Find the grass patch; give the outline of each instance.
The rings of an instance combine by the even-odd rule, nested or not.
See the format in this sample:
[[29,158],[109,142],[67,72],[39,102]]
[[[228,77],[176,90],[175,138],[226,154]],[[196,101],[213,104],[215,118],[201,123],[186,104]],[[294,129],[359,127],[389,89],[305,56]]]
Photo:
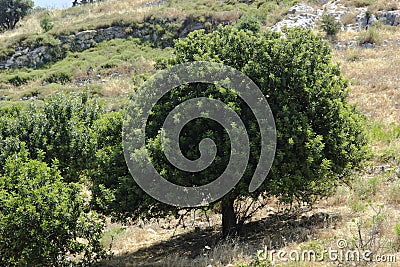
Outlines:
[[170,49],[162,49],[154,48],[139,39],[130,38],[128,39],[117,39],[103,42],[90,49],[86,50],[81,53],[77,52],[69,53],[66,58],[55,63],[47,65],[44,69],[29,69],[27,68],[1,71],[0,82],[5,83],[9,83],[15,86],[19,86],[28,82],[34,79],[38,79],[43,82],[52,83],[66,83],[71,81],[76,78],[93,75],[93,73],[88,73],[88,69],[91,67],[96,74],[105,75],[110,74],[110,72],[119,72],[119,74],[132,73],[144,73],[152,71],[152,60],[159,56],[165,56],[170,54]]

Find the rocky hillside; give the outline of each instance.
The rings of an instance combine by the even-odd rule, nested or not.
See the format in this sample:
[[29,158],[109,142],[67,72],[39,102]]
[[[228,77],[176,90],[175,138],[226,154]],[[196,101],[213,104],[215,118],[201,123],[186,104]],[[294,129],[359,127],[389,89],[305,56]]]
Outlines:
[[[379,51],[391,51],[392,56],[400,45],[400,40],[397,29],[400,22],[400,6],[398,1],[342,0],[331,1],[321,0],[306,0],[300,3],[292,0],[285,0],[280,2],[259,0],[250,1],[242,0],[213,1],[209,0],[182,1],[174,0],[133,0],[125,1],[109,0],[92,4],[60,10],[56,9],[50,10],[37,9],[29,16],[23,19],[14,30],[0,34],[0,98],[4,106],[14,101],[39,100],[45,98],[48,94],[62,90],[67,91],[85,90],[104,99],[111,110],[122,106],[131,87],[139,86],[154,70],[153,66],[155,58],[169,55],[175,39],[186,36],[189,32],[200,29],[211,31],[219,25],[236,25],[241,18],[251,18],[260,22],[263,30],[268,28],[279,31],[286,27],[300,27],[310,29],[325,36],[323,18],[329,16],[340,25],[340,32],[335,36],[328,36],[335,51],[336,59],[341,62],[347,53],[352,60],[343,65],[345,72],[347,66],[356,64],[364,59],[360,54],[370,54]],[[361,101],[366,114],[374,113],[378,117],[375,110],[364,103],[365,94]],[[50,27],[44,29],[39,25],[44,18],[48,19]],[[396,98],[391,105],[397,108],[400,103]],[[393,114],[398,114],[398,107]],[[363,47],[367,50],[356,50]],[[386,58],[382,61],[393,61]],[[351,79],[354,73],[349,73]]]
[[[24,35],[17,37],[14,43],[8,44],[2,53],[0,64],[0,69],[9,69],[25,67],[32,68],[39,68],[47,63],[56,61],[65,57],[68,52],[82,51],[95,46],[95,44],[108,40],[132,37],[148,41],[157,46],[164,47],[173,45],[173,39],[183,37],[193,30],[201,29],[212,30],[218,25],[234,24],[237,19],[245,13],[240,8],[235,12],[224,11],[221,16],[218,11],[207,14],[196,14],[188,13],[181,16],[177,16],[170,14],[161,16],[155,12],[138,20],[120,22],[112,21],[111,26],[93,25],[93,29],[79,31],[75,33],[65,34],[54,31],[28,38]],[[367,29],[375,24],[380,23],[384,25],[397,26],[400,22],[400,12],[394,2],[385,9],[379,7],[375,10],[369,7],[356,7],[360,5],[356,1],[355,6],[347,6],[338,1],[320,1],[320,4],[307,5],[303,4],[297,4],[287,9],[281,7],[283,19],[270,26],[271,29],[279,31],[286,27],[299,27],[311,29],[318,29],[323,15],[329,15],[341,23],[341,30],[359,32]],[[136,11],[145,8],[153,10],[155,5],[164,7],[171,5],[173,1],[157,1],[143,3],[136,7]],[[338,42],[334,48],[342,49],[346,46],[353,46],[358,45],[357,40],[345,43]],[[372,40],[360,44],[365,47],[372,47],[377,44]],[[244,3],[249,6],[255,5],[252,3]],[[36,14],[40,17],[40,12]]]

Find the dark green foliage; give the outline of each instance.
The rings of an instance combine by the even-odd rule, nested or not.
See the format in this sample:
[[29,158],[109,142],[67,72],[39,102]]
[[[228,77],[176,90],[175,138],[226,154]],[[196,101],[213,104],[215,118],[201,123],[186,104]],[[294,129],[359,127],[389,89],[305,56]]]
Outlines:
[[34,5],[34,2],[31,0],[0,0],[0,31],[5,30],[10,30],[14,29],[18,21],[19,21],[30,12]]
[[3,169],[3,174],[0,174],[0,266],[71,266],[71,261],[67,258],[79,256],[80,265],[87,266],[106,256],[104,249],[100,246],[100,240],[105,221],[94,212],[89,211],[82,193],[82,188],[77,184],[67,184],[63,182],[55,160],[50,168],[46,163],[42,162],[43,154],[40,154],[37,160],[28,159],[28,151],[22,146],[21,152],[10,155],[7,159]]
[[23,111],[15,108],[7,111],[4,115],[0,117],[0,142],[2,143],[0,147],[0,173],[3,171],[4,159],[12,152],[18,151],[21,142],[25,142],[29,154],[29,158],[35,159],[38,155],[38,151],[41,150],[45,152],[44,160],[47,164],[51,164],[54,159],[58,159],[60,172],[66,181],[78,181],[94,160],[95,145],[92,141],[92,125],[100,116],[102,112],[101,107],[84,93],[78,94],[58,94],[53,96],[45,102],[43,107],[32,105]]
[[51,21],[49,16],[47,16],[43,17],[40,21],[40,25],[42,29],[46,32],[50,31],[53,27],[54,26],[52,22]]
[[240,30],[249,30],[255,32],[259,32],[260,30],[261,25],[260,21],[256,18],[252,16],[248,15],[244,15],[238,20],[236,24],[236,28]]
[[[233,212],[233,201],[249,197],[256,198],[261,195],[275,195],[282,201],[290,203],[297,201],[304,203],[311,203],[320,197],[328,195],[337,183],[347,180],[352,169],[358,166],[365,156],[366,143],[362,118],[359,112],[347,102],[348,91],[347,82],[342,76],[339,67],[331,63],[331,47],[309,31],[298,29],[284,31],[284,39],[281,34],[268,31],[262,34],[249,31],[241,31],[231,27],[220,27],[217,31],[207,34],[203,30],[192,32],[187,38],[178,40],[175,44],[175,58],[159,63],[162,67],[193,61],[209,61],[220,62],[240,70],[254,81],[266,97],[275,117],[277,132],[277,149],[274,163],[266,180],[256,192],[248,193],[248,186],[258,160],[260,149],[259,130],[253,114],[245,104],[229,90],[221,90],[215,86],[199,84],[180,86],[164,96],[154,108],[146,128],[147,144],[154,166],[167,179],[177,184],[189,186],[205,184],[218,177],[223,171],[229,159],[230,142],[225,131],[213,121],[204,119],[196,119],[183,129],[180,146],[183,153],[189,158],[199,158],[197,145],[201,139],[210,137],[218,146],[217,157],[209,168],[197,174],[182,172],[172,167],[166,159],[161,148],[160,129],[168,112],[178,104],[194,97],[212,97],[223,101],[235,110],[245,123],[251,142],[251,155],[245,175],[231,192],[222,199],[223,225],[224,234],[228,234],[237,225],[243,223],[244,219]],[[175,207],[163,205],[143,194],[132,181],[122,163],[113,167],[119,166],[119,175],[116,179],[116,172],[101,175],[111,163],[103,160],[104,166],[99,165],[99,176],[106,181],[103,183],[96,182],[96,186],[108,194],[111,204],[102,206],[114,210],[124,219],[131,218],[135,219],[141,216],[160,216],[178,211]],[[110,154],[122,159],[119,141],[114,150],[110,148]],[[103,159],[111,159],[105,153]]]
[[72,81],[72,75],[71,73],[61,72],[56,72],[52,73],[46,78],[45,79],[46,82],[51,83],[56,83],[65,84]]
[[[164,216],[177,211],[179,209],[174,209],[167,205],[157,202],[140,189],[130,174],[126,165],[122,148],[122,122],[126,111],[107,113],[93,124],[94,134],[94,141],[97,147],[96,158],[95,162],[96,166],[91,170],[90,174],[93,184],[91,189],[93,195],[92,204],[94,208],[107,215],[112,215],[113,218],[121,221],[125,221],[131,218],[147,218]],[[154,207],[155,213],[148,213],[149,207]]]
[[30,75],[18,74],[9,78],[8,81],[11,84],[15,86],[20,86],[27,83],[27,82],[32,78],[28,76]]
[[[180,40],[176,45],[176,58],[172,64],[196,60],[216,60],[240,70],[250,77],[260,88],[267,98],[275,117],[277,130],[278,144],[275,161],[264,187],[265,190],[290,202],[296,198],[309,203],[315,195],[325,195],[335,182],[335,177],[340,177],[352,167],[357,165],[363,157],[364,145],[363,127],[359,113],[347,103],[347,82],[342,78],[339,68],[331,64],[329,45],[321,41],[320,37],[314,36],[311,32],[302,30],[289,30],[285,32],[286,38],[281,38],[279,34],[267,31],[263,35],[247,33],[223,27],[209,36],[201,32],[194,33],[186,40]],[[247,194],[242,191],[236,195]]]
[[341,27],[341,23],[335,19],[335,17],[331,15],[324,14],[322,17],[322,22],[321,27],[325,32],[328,36],[334,36],[340,31]]

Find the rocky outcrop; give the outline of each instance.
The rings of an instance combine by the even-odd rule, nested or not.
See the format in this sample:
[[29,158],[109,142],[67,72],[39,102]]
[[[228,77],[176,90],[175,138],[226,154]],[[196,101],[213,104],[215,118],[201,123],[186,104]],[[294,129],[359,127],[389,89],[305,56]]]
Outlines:
[[272,26],[271,29],[279,31],[286,27],[298,27],[306,29],[311,29],[315,27],[320,19],[325,14],[332,16],[338,21],[341,21],[343,17],[351,12],[354,14],[354,21],[345,27],[343,24],[342,30],[349,30],[358,31],[366,29],[378,21],[382,21],[386,25],[396,26],[400,25],[400,10],[392,10],[390,11],[386,10],[380,11],[376,14],[378,15],[368,12],[367,8],[356,8],[352,10],[344,5],[336,3],[336,1],[330,1],[324,3],[321,9],[314,9],[313,7],[302,4],[297,4],[289,9],[288,16],[281,21]]
[[97,43],[118,38],[126,38],[130,37],[143,39],[151,42],[158,46],[164,47],[172,45],[174,39],[185,36],[192,31],[206,28],[209,30],[215,29],[220,24],[224,25],[232,22],[230,21],[216,21],[208,18],[204,21],[200,22],[190,16],[183,21],[170,20],[158,21],[156,19],[148,20],[143,23],[131,26],[115,26],[93,30],[82,31],[75,34],[56,36],[55,38],[58,40],[56,45],[47,44],[45,45],[35,45],[27,46],[19,45],[15,47],[15,53],[10,55],[8,59],[4,61],[0,61],[0,69],[4,69],[24,67],[36,68],[42,66],[47,63],[61,59],[65,57],[67,51],[82,51],[92,47]]
[[336,4],[333,2],[328,2],[320,9],[314,9],[313,7],[302,4],[297,4],[289,9],[288,14],[289,16],[281,21],[272,26],[271,29],[279,31],[286,27],[298,27],[306,29],[311,29],[315,27],[319,19],[325,14],[333,16],[336,20],[340,21],[341,17],[348,12],[348,8],[340,4]]
[[279,22],[272,27],[271,28],[272,30],[281,31],[283,28],[298,27],[305,29],[310,29],[314,28],[316,24],[316,20],[317,16],[313,14],[303,13],[296,16],[290,16],[287,18]]
[[395,10],[391,11],[379,11],[378,14],[378,19],[382,21],[385,24],[393,26],[397,26],[400,25],[400,10]]

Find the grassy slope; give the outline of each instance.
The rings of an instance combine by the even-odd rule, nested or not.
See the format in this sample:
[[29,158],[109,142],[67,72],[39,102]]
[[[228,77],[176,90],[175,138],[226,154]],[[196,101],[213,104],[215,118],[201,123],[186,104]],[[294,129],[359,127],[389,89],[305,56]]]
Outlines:
[[[400,66],[400,47],[393,44],[400,37],[400,28],[381,27],[378,34],[390,44],[372,49],[356,48],[334,52],[334,60],[341,63],[344,75],[351,80],[350,101],[358,105],[368,119],[371,143],[373,148],[371,160],[363,173],[358,174],[352,187],[342,186],[338,188],[337,193],[328,199],[318,203],[315,210],[302,212],[303,217],[284,218],[272,214],[284,207],[272,203],[268,209],[259,211],[249,224],[247,235],[231,242],[215,244],[216,236],[221,218],[214,214],[191,214],[186,220],[186,227],[173,227],[177,222],[169,218],[158,222],[149,222],[139,227],[110,224],[103,241],[107,247],[112,239],[115,258],[102,264],[112,266],[137,266],[141,263],[153,265],[157,262],[165,262],[167,266],[225,266],[230,263],[234,266],[254,260],[256,251],[268,244],[286,250],[336,248],[335,242],[339,238],[354,239],[358,237],[357,222],[360,226],[362,235],[365,239],[374,226],[379,226],[379,233],[382,238],[380,253],[397,253],[397,258],[400,262],[399,247],[400,237],[394,233],[395,224],[399,223],[400,185],[392,167],[400,163],[400,103],[398,70],[395,66]],[[86,90],[102,98],[110,109],[120,107],[127,99],[126,94],[141,82],[145,76],[152,74],[154,57],[171,54],[171,49],[158,49],[134,39],[108,41],[81,53],[71,53],[63,60],[38,70],[28,69],[0,71],[0,97],[6,94],[9,101],[1,101],[0,106],[18,103],[23,96],[36,96],[41,99],[56,91],[67,91]],[[274,2],[263,3],[257,10],[258,1],[251,5],[229,1],[196,0],[192,1],[172,0],[163,4],[145,5],[145,1],[133,0],[122,1],[110,0],[103,3],[84,7],[77,7],[66,10],[52,10],[48,12],[55,26],[46,36],[53,34],[68,33],[115,24],[123,24],[149,16],[185,16],[191,13],[217,16],[233,16],[237,13],[250,13],[261,18],[266,26],[282,16],[293,1],[285,1],[280,7]],[[0,35],[0,51],[6,51],[10,45],[21,39],[41,32],[39,20],[47,11],[40,11],[23,20],[18,29]],[[64,73],[71,77],[72,82],[64,84],[46,83],[50,75]],[[15,86],[6,81],[17,75],[31,79],[26,84]],[[341,33],[338,40],[355,40],[360,33]],[[326,263],[306,263],[288,264],[283,266],[326,266]],[[347,1],[348,5],[371,4],[367,0]],[[390,169],[384,173],[374,170],[382,164]],[[381,204],[384,210],[377,217],[375,211]],[[90,66],[94,68],[95,72],[86,72]]]

